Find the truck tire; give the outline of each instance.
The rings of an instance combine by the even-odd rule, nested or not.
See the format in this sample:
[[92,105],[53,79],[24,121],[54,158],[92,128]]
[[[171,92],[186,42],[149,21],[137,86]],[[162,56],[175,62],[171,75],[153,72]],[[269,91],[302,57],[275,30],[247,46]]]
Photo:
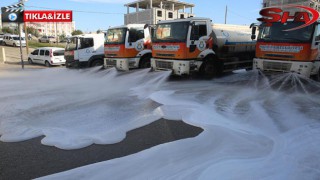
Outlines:
[[143,68],[150,68],[151,66],[151,56],[149,55],[142,57],[139,63],[139,67],[140,69]]
[[320,82],[320,69],[319,69],[317,74],[312,77],[312,79],[314,79],[316,81]]
[[201,66],[199,71],[201,76],[205,78],[206,79],[212,79],[212,78],[217,76],[221,74],[223,66],[221,66],[219,62],[213,57],[208,57],[204,59],[204,63]]
[[100,59],[96,59],[98,60],[95,60],[92,62],[90,67],[94,67],[101,66],[103,65],[103,61]]
[[216,74],[214,65],[213,61],[205,61],[201,67],[200,72],[201,76],[205,78],[206,79],[212,79],[215,75]]

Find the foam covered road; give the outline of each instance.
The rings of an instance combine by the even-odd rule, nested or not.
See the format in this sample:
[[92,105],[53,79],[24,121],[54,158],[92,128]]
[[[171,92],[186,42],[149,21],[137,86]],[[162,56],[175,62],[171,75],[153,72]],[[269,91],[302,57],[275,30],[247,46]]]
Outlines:
[[[148,69],[129,72],[118,72],[113,69],[101,71],[97,69],[81,70],[54,69],[11,72],[0,78],[0,95],[0,142],[0,148],[5,149],[3,158],[21,160],[33,166],[44,167],[33,176],[31,171],[17,170],[16,174],[21,173],[44,179],[105,179],[110,176],[114,179],[256,179],[317,179],[320,175],[320,117],[319,113],[320,108],[319,83],[302,77],[296,74],[283,74],[267,77],[256,71],[247,72],[239,71],[227,76],[209,81],[203,80],[167,80],[171,72],[154,72],[150,73]],[[6,179],[14,167],[23,167],[17,163],[1,164]],[[11,149],[20,149],[29,144],[29,153],[10,153]],[[39,147],[45,156],[40,156],[34,147]],[[66,162],[70,162],[69,168],[80,167],[68,171]],[[49,158],[41,163],[41,157]],[[95,164],[90,164],[97,161],[105,161]],[[40,158],[33,161],[32,157]],[[48,166],[42,165],[47,161]],[[48,171],[43,170],[46,166]]]

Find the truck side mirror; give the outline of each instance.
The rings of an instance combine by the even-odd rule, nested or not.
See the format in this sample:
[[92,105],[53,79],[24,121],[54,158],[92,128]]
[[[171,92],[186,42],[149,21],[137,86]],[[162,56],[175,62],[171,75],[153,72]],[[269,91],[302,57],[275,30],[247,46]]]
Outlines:
[[252,33],[251,38],[252,40],[256,39],[256,32],[257,28],[258,27],[254,26],[252,28]]

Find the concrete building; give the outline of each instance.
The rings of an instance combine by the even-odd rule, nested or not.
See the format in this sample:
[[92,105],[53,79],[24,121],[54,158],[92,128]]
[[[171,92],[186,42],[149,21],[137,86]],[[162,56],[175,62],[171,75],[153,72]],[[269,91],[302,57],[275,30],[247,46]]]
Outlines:
[[311,7],[315,9],[320,12],[320,0],[263,0],[262,6],[264,7],[268,7],[273,6],[281,7],[281,5],[286,5],[291,4],[307,6]]
[[59,36],[63,34],[67,36],[71,36],[71,33],[76,29],[75,26],[75,22],[73,21],[74,22],[52,23],[27,23],[28,28],[29,27],[32,27],[38,30],[40,34],[40,35],[57,36],[55,35]]
[[[40,35],[43,36],[43,35],[54,36],[59,36],[63,34],[67,36],[71,36],[71,33],[76,29],[75,26],[75,22],[70,22],[65,23],[27,23],[28,28],[29,27],[32,27],[38,30]],[[8,27],[11,29],[18,29],[18,27],[17,23],[2,23],[3,28],[4,27]]]
[[[195,6],[194,4],[186,3],[176,0],[139,0],[134,2],[126,4],[125,3],[125,7],[127,7],[127,14],[124,15],[124,24],[140,23],[143,24],[156,24],[158,21],[165,20],[181,19],[182,18],[194,17],[193,9]],[[130,12],[130,11],[133,7],[134,8],[134,12]]]

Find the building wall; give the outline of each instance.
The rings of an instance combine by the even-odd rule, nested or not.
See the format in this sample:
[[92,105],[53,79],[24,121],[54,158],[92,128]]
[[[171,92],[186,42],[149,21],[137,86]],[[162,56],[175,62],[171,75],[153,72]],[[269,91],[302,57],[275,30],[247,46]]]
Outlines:
[[193,17],[196,15],[189,13],[185,13],[177,11],[170,10],[157,8],[153,8],[151,9],[147,9],[145,10],[124,15],[124,24],[131,24],[135,23],[144,24],[157,24],[158,21],[168,20],[179,19],[183,17],[184,18]]
[[[41,36],[42,35],[55,36],[57,32],[57,36],[59,36],[63,34],[66,35],[71,35],[71,34],[75,29],[75,22],[71,22],[69,23],[27,23],[28,28],[29,27],[32,27],[38,30]],[[12,29],[18,29],[18,25],[15,23],[2,23],[3,28],[4,27],[8,27]]]
[[320,1],[318,0],[263,0],[263,4],[262,2],[263,7],[278,6],[280,5],[295,4],[301,5],[308,6],[312,7],[317,10],[320,11],[320,5],[319,7]]
[[27,23],[27,26],[32,27],[39,30],[40,35],[44,35],[55,36],[57,33],[57,36],[59,36],[63,34],[66,35],[71,35],[71,34],[75,29],[75,22],[72,22],[68,23]]
[[125,14],[124,20],[124,24],[153,24],[153,18],[154,18],[152,9],[148,9],[146,10],[137,12],[128,14]]
[[[320,12],[320,0],[263,0],[262,6],[264,7],[268,7],[272,6],[281,7],[281,5],[286,5],[291,4],[307,6],[311,7],[315,9]],[[283,7],[282,9],[291,13],[289,14],[295,14],[293,13],[303,11],[302,9],[294,8],[287,8]]]

